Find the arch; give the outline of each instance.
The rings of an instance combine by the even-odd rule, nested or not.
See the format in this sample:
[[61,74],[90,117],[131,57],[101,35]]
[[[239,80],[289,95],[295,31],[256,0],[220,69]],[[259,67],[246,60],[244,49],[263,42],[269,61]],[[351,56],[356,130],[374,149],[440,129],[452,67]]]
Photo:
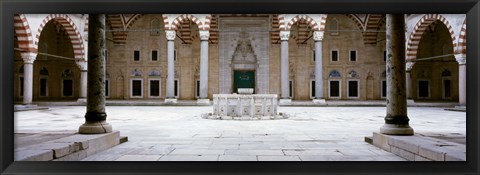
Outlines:
[[149,76],[161,76],[160,71],[155,69],[153,71],[152,69],[149,73]]
[[420,42],[421,38],[423,34],[427,29],[429,25],[438,20],[444,24],[448,29],[452,39],[453,48],[456,48],[455,37],[455,35],[452,27],[449,22],[446,18],[439,14],[426,14],[418,21],[408,39],[407,45],[406,58],[407,60],[411,60],[416,59],[417,52]]
[[202,23],[196,16],[189,14],[182,14],[174,19],[171,26],[171,29],[176,30],[178,29],[183,21],[189,20],[193,22],[197,25],[199,29],[204,29],[201,27],[203,27]]
[[376,44],[378,35],[380,32],[378,31],[381,27],[384,21],[385,17],[385,15],[383,14],[368,14],[366,19],[363,35],[364,40],[364,44]]
[[42,68],[40,71],[40,75],[43,75],[48,76],[49,74],[49,72],[47,68],[43,67]]
[[454,53],[457,54],[466,54],[466,18],[463,23],[462,27],[460,31],[459,39],[458,40],[457,47],[455,49]]
[[301,19],[302,19],[306,20],[307,24],[311,27],[313,31],[317,31],[320,30],[320,25],[312,18],[308,15],[297,15],[294,17],[289,21],[288,22],[286,26],[286,30],[290,30],[293,24],[295,24],[297,22]]
[[154,17],[150,22],[150,35],[159,35],[160,33],[160,20],[158,20],[158,19]]
[[35,47],[33,38],[31,30],[27,19],[25,15],[21,14],[15,14],[14,17],[14,26],[15,34],[17,38],[19,47],[22,51],[31,52],[37,52],[37,48]]
[[34,40],[34,44],[36,51],[38,48],[38,44],[40,36],[41,33],[46,24],[52,20],[54,20],[64,27],[71,41],[73,49],[74,54],[74,58],[78,60],[85,59],[84,54],[84,45],[82,37],[78,31],[78,29],[73,21],[68,15],[64,14],[50,14],[43,20],[38,29],[38,32]]
[[126,40],[128,35],[128,31],[126,31],[126,30],[131,28],[136,21],[144,15],[140,14],[132,14],[126,15],[128,14],[107,14],[106,16],[107,20],[106,21],[112,31],[112,35],[114,44],[122,45],[126,43]]
[[340,78],[341,76],[341,75],[337,70],[333,70],[329,73],[329,77],[332,78]]
[[[355,14],[347,14],[347,15],[351,20],[355,22],[358,28],[363,31],[365,30],[365,23],[366,19],[362,20],[360,17]],[[365,17],[368,18],[368,17],[369,16]]]

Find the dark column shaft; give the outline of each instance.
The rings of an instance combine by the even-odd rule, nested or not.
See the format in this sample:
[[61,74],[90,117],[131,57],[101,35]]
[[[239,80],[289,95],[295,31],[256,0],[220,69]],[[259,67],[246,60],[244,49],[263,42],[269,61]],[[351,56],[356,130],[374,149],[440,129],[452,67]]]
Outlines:
[[409,119],[407,115],[406,77],[405,66],[405,18],[403,14],[387,14],[387,31],[386,35],[387,39],[387,61],[386,65],[387,81],[387,114],[385,118],[385,124],[381,129],[381,133],[396,135],[409,135],[413,134],[413,130],[409,125]]
[[89,33],[88,40],[89,38],[88,53],[88,77],[87,84],[88,88],[87,95],[87,112],[85,117],[87,121],[101,121],[106,120],[105,105],[105,66],[104,62],[105,58],[105,14],[93,14],[89,16]]
[[105,40],[105,14],[91,14],[89,17],[89,32],[88,57],[87,90],[87,105],[86,107],[87,111],[85,115],[86,122],[80,126],[79,133],[84,134],[95,134],[108,133],[112,132],[112,126],[105,122],[107,117],[105,110]]

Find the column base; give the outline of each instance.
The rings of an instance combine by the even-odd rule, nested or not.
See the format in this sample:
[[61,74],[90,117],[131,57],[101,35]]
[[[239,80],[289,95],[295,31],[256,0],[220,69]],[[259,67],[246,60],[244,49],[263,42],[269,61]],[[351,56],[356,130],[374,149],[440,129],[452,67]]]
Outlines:
[[390,135],[414,135],[414,130],[408,124],[404,125],[405,124],[400,125],[394,124],[384,124],[380,129],[380,133]]
[[79,98],[78,97],[77,102],[84,104],[86,104],[87,100],[86,98]]
[[79,127],[79,134],[96,134],[111,133],[112,131],[112,126],[104,121],[93,121],[95,122],[86,121],[84,124]]
[[165,103],[177,103],[177,99],[175,98],[166,98],[164,102]]
[[279,102],[280,105],[287,105],[292,104],[292,100],[290,99],[280,99]]
[[208,98],[206,99],[197,99],[197,104],[210,104],[210,100]]
[[325,99],[314,99],[312,100],[314,104],[326,104],[326,103]]

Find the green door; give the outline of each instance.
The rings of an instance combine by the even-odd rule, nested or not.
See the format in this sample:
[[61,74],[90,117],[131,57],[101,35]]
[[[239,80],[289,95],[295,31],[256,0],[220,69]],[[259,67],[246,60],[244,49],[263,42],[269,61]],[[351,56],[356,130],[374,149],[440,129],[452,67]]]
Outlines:
[[237,89],[240,88],[253,88],[255,94],[255,71],[234,71],[234,90],[233,88],[234,93],[238,93]]

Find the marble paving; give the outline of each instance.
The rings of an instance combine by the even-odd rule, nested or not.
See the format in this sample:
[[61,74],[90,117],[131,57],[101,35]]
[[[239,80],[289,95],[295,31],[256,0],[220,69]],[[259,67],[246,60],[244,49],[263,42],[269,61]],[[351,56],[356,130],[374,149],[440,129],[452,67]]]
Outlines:
[[[118,130],[122,136],[128,136],[129,141],[85,158],[83,161],[406,161],[404,159],[365,142],[364,137],[371,136],[373,132],[378,132],[384,121],[386,107],[280,107],[278,111],[290,114],[290,118],[282,120],[241,121],[237,120],[216,120],[202,119],[200,114],[211,112],[212,106],[106,106],[107,122],[113,126],[113,130]],[[75,131],[84,122],[85,106],[52,106],[47,110],[40,110],[15,112],[15,133],[35,133],[42,132]],[[416,133],[428,133],[461,135],[466,136],[466,112],[447,111],[443,108],[431,107],[408,107],[408,113],[410,124]]]

